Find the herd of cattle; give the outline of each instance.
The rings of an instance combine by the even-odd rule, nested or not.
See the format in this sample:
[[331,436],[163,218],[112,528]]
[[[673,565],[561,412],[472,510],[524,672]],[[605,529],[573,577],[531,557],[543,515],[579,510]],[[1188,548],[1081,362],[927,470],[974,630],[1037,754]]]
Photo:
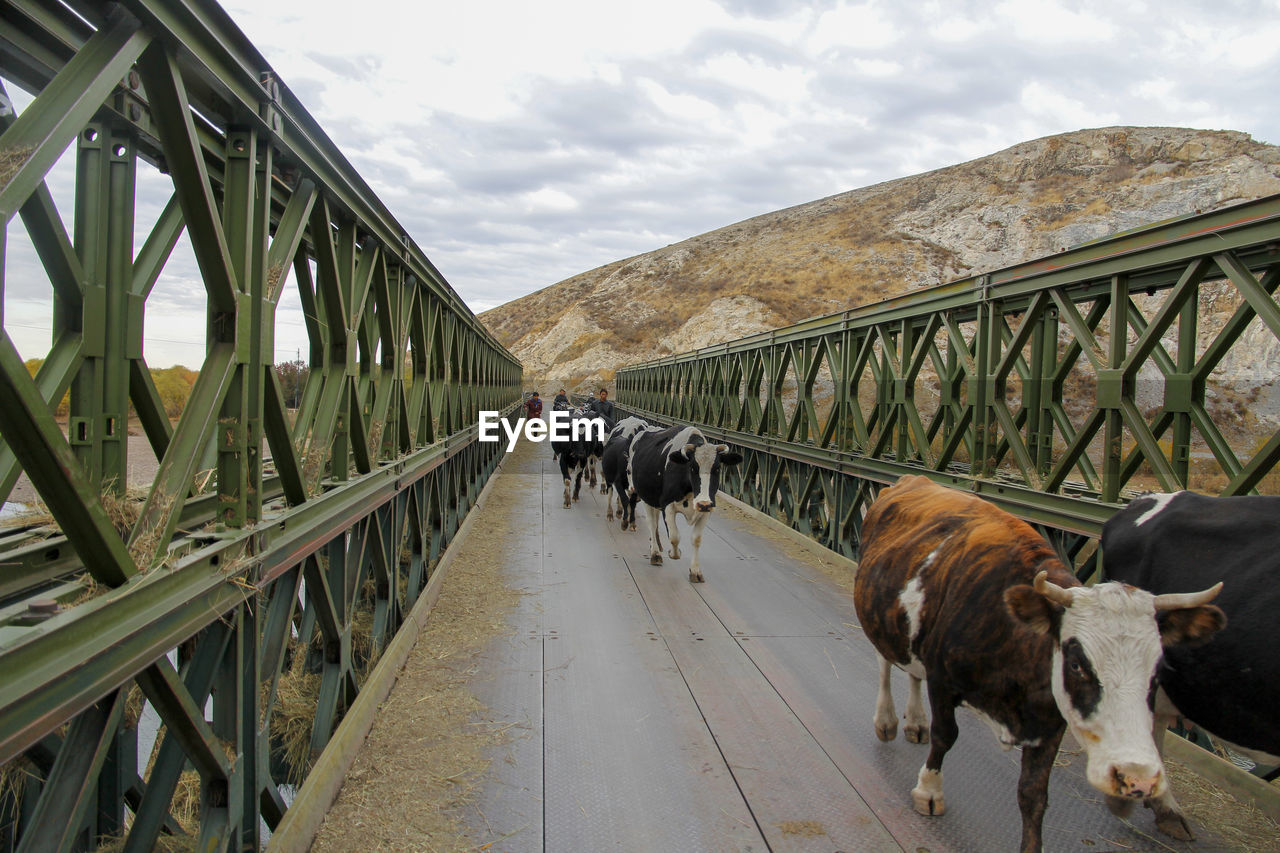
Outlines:
[[[1277,633],[1280,497],[1211,498],[1188,492],[1147,495],[1134,500],[1105,524],[1101,541],[1106,582],[1084,587],[1035,528],[975,495],[937,485],[924,476],[906,476],[879,494],[863,520],[853,601],[861,626],[879,656],[881,674],[873,726],[881,741],[895,738],[899,720],[889,688],[892,668],[905,670],[910,678],[904,730],[907,741],[931,745],[912,794],[915,809],[925,815],[943,815],[942,762],[957,737],[956,708],[965,705],[989,724],[1004,747],[1023,750],[1018,791],[1023,851],[1039,851],[1049,776],[1063,736],[1068,728],[1087,756],[1086,777],[1116,814],[1125,815],[1139,801],[1152,810],[1159,830],[1183,841],[1193,836],[1169,785],[1162,761],[1164,732],[1175,717],[1186,717],[1237,749],[1269,763],[1280,763],[1280,655],[1274,652]],[[684,515],[692,531],[691,582],[702,582],[698,553],[702,532],[715,504],[721,466],[736,465],[743,457],[724,444],[711,443],[696,427],[659,428],[632,416],[607,427],[607,438],[552,444],[564,478],[566,508],[577,498],[583,476],[595,485],[597,460],[613,521],[615,501],[623,530],[635,530],[635,506],[644,502],[650,529],[650,563],[662,564],[658,516],[665,520],[672,560],[680,557],[676,515]],[[921,683],[927,683],[930,714],[925,712]]]

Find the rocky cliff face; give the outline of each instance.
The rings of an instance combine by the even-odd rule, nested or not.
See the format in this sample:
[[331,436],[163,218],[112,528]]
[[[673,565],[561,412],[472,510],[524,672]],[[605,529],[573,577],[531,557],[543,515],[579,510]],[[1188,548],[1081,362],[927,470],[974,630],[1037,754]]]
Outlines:
[[[1280,192],[1280,149],[1238,132],[1163,128],[1116,127],[1080,131],[1027,142],[978,160],[845,193],[751,219],[579,275],[482,314],[481,318],[524,363],[526,381],[580,388],[608,381],[622,365],[728,340],[900,293],[1011,265],[1122,230]],[[1259,345],[1277,350],[1274,336]]]

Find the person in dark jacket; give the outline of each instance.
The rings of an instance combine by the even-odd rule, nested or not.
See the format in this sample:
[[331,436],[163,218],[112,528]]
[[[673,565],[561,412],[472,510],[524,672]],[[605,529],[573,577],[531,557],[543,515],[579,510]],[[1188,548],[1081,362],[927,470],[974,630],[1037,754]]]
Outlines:
[[566,411],[570,409],[571,405],[565,389],[561,388],[553,400],[553,409],[557,410]]
[[592,400],[588,405],[589,410],[606,418],[611,422],[615,421],[614,410],[614,403],[608,399],[608,393],[606,389],[601,388],[598,393],[598,397]]
[[534,391],[524,404],[527,412],[527,416],[530,420],[540,418],[543,409],[543,405],[538,392]]

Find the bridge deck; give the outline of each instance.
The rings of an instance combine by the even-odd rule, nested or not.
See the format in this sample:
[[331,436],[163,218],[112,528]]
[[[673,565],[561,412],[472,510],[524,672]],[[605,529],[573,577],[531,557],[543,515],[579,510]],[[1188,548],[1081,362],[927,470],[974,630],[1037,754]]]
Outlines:
[[[605,499],[584,485],[581,503],[562,509],[559,476],[546,445],[524,445],[504,464],[497,487],[517,493],[499,527],[514,531],[505,547],[507,582],[526,593],[513,614],[514,634],[490,642],[472,687],[498,720],[519,721],[521,734],[494,755],[481,795],[466,814],[474,838],[506,851],[980,851],[1017,849],[1021,828],[1014,795],[1020,753],[1002,751],[984,723],[962,711],[961,735],[945,766],[948,815],[938,819],[915,814],[908,796],[927,748],[902,741],[879,743],[871,728],[878,672],[872,651],[857,626],[850,595],[802,549],[734,509],[717,510],[702,544],[704,585],[687,581],[688,552],[658,568],[648,564],[644,514],[636,532],[624,533],[605,521]],[[1110,815],[1083,779],[1083,756],[1064,751],[1053,776],[1045,832],[1046,851],[1226,850],[1203,829],[1196,844],[1157,841],[1150,813],[1138,808],[1131,826]],[[905,678],[896,691],[900,708],[905,700]]]

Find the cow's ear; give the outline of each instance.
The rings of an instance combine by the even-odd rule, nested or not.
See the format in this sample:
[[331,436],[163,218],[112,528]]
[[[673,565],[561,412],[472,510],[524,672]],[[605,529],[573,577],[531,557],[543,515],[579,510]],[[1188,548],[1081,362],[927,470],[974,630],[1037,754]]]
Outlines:
[[1193,646],[1205,643],[1226,625],[1226,616],[1220,608],[1212,605],[1201,605],[1194,607],[1160,611],[1156,614],[1162,645],[1167,646]]
[[1013,617],[1037,633],[1046,634],[1051,633],[1056,634],[1064,608],[1046,598],[1029,585],[1021,584],[1006,589],[1004,595],[1006,606]]
[[729,466],[739,464],[743,459],[742,454],[736,451],[730,451],[719,454],[718,459],[720,464]]

